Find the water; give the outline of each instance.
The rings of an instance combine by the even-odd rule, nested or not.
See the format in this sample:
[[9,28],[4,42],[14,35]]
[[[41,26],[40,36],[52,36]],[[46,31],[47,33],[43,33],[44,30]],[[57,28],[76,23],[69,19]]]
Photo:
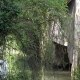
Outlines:
[[53,71],[55,72],[50,71],[46,71],[45,74],[45,80],[71,80],[70,77],[71,79],[70,75],[70,72],[68,71]]

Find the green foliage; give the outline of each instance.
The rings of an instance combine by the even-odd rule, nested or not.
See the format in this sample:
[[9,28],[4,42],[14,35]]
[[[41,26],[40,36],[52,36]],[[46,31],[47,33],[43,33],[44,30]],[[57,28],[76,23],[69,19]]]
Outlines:
[[43,38],[43,34],[47,28],[48,31],[46,24],[52,23],[50,22],[53,21],[57,22],[57,20],[58,18],[61,23],[61,27],[64,23],[64,19],[66,22],[67,14],[67,5],[65,0],[44,0],[46,1],[42,0],[15,0],[17,1],[13,0],[14,1],[8,0],[1,0],[0,3],[1,4],[0,7],[0,28],[1,32],[0,33],[4,33],[6,37],[7,34],[13,34],[17,37],[15,39],[17,40],[18,44],[20,47],[24,52],[25,53],[29,53],[31,52],[29,51],[34,51],[32,52],[31,53],[35,53],[36,50],[40,50],[37,48],[40,47],[40,43],[42,36]]
[[17,6],[12,2],[10,0],[10,2],[6,0],[0,0],[0,30],[1,32],[0,33],[4,33],[6,36],[6,33],[10,32],[14,27],[13,26],[15,19],[18,15],[20,13],[20,9],[17,7],[19,6]]
[[44,59],[45,63],[45,69],[50,70],[54,70],[52,68],[53,62],[55,55],[55,49],[54,51],[55,47],[53,44],[53,42],[50,38],[46,44],[46,47]]
[[22,80],[23,78],[27,80],[29,80],[31,76],[31,72],[27,64],[27,60],[26,62],[27,57],[25,56],[24,58],[24,54],[20,53],[18,54],[14,53],[16,54],[10,53],[9,53],[5,55],[5,59],[8,61],[9,65],[9,73],[7,78],[10,80]]
[[54,48],[55,46],[51,44],[53,44],[52,40],[49,40],[46,46],[45,59],[45,61],[52,63],[53,63],[53,57],[55,56],[54,53],[55,52]]
[[[43,37],[43,33],[45,32],[46,28],[48,32],[47,25],[45,24],[49,24],[53,21],[57,22],[57,20],[60,21],[61,25],[61,27],[67,27],[68,21],[66,25],[64,22],[64,21],[66,22],[68,18],[67,11],[68,13],[66,1],[64,0],[45,0],[47,1],[41,0],[27,0],[23,1],[25,0],[21,1],[22,12],[19,16],[19,21],[20,21],[17,26],[18,28],[19,29],[15,30],[17,33],[14,32],[14,33],[18,38],[19,39],[22,41],[20,43],[18,39],[18,45],[19,43],[21,48],[21,44],[22,46],[21,50],[22,49],[24,51],[25,51],[24,46],[27,50],[26,49],[26,54],[27,52],[33,54],[31,53],[35,53],[35,50],[39,49],[37,48],[40,47],[40,42]],[[32,52],[29,51],[34,51]]]
[[5,42],[6,46],[6,47],[4,51],[6,51],[6,53],[4,55],[4,60],[8,60],[7,61],[9,65],[9,71],[7,79],[12,80],[20,80],[24,79],[27,80],[25,79],[30,80],[31,76],[31,71],[27,62],[28,58],[28,56],[22,53],[24,52],[20,51],[18,45],[16,43],[15,36],[13,35],[9,35],[7,36],[6,37],[6,44]]
[[[41,53],[41,46],[42,47],[45,54],[46,54],[46,59],[45,56],[43,55],[44,59],[50,61],[50,59],[49,60],[48,58],[48,54],[51,59],[52,58],[49,54],[50,54],[52,50],[51,47],[52,47],[51,42],[49,43],[48,41],[48,44],[46,39],[50,40],[49,39],[49,35],[47,35],[50,28],[50,24],[53,20],[55,22],[59,21],[61,25],[61,27],[65,27],[66,25],[64,23],[64,19],[66,23],[66,21],[68,17],[67,16],[68,11],[67,9],[67,5],[65,0],[12,0],[14,1],[8,0],[1,0],[0,3],[1,4],[0,7],[0,28],[1,34],[5,34],[4,39],[6,39],[6,36],[10,34],[11,34],[15,35],[14,39],[16,40],[20,50],[24,53],[29,56],[29,60],[31,64],[32,65],[33,65],[33,69],[35,67],[37,69],[36,65],[37,66],[42,66],[38,63],[41,62],[41,54],[44,54],[43,53],[43,52]],[[22,68],[20,66],[24,64],[19,62],[17,67],[12,64],[16,64],[14,63],[16,62],[12,61],[10,65],[11,65],[11,69],[15,69],[18,70]],[[17,77],[17,80],[18,80],[18,76],[17,75],[19,74],[13,74],[16,76],[12,79],[16,80],[15,77]],[[13,55],[10,56],[11,60],[15,60]],[[41,45],[41,42],[43,42],[43,45]],[[22,59],[20,55],[20,59],[18,59],[18,60]],[[32,66],[29,65],[30,68],[32,68]],[[49,49],[50,51],[50,52],[46,50]],[[33,61],[31,61],[32,59]],[[33,62],[33,64],[31,63]],[[11,76],[13,76],[12,74]],[[47,46],[49,47],[46,47]],[[37,65],[38,64],[40,65]],[[17,68],[18,67],[20,68]],[[20,76],[21,78],[21,75]]]
[[80,80],[80,64],[75,70],[74,76],[73,76],[75,80]]
[[24,54],[9,54],[11,55],[7,55],[6,58],[9,63],[9,71],[10,71],[8,75],[8,78],[11,80],[22,80],[23,78],[27,80],[29,80],[31,76],[31,73],[28,67],[24,67],[26,66],[24,62],[24,58],[25,59],[23,55]]

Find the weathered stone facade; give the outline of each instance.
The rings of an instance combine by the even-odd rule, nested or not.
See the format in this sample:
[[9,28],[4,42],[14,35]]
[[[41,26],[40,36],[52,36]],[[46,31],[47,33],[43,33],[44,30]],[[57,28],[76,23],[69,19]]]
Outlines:
[[[61,37],[60,35],[63,35],[64,31],[63,32],[60,28],[60,26],[58,22],[57,27],[54,28],[55,30],[54,29],[52,35],[53,33],[53,42],[57,42],[56,43],[64,46],[66,45],[64,45],[66,41],[67,46],[66,44],[67,48],[69,61],[72,65],[71,74],[72,78],[73,77],[75,68],[77,68],[77,66],[79,63],[77,62],[80,62],[79,59],[80,59],[79,55],[80,56],[79,52],[80,54],[79,50],[80,52],[79,48],[80,50],[80,0],[69,0],[68,2],[69,12],[71,15],[72,16],[73,16],[72,22],[71,22],[69,30],[69,35],[67,40],[65,37]],[[73,80],[73,78],[71,79]]]

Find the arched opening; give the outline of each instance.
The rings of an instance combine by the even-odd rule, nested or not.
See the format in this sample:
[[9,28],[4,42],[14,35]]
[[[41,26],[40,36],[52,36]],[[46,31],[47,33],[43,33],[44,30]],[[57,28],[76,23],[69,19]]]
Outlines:
[[72,70],[71,69],[71,64],[68,57],[67,46],[62,45],[55,42],[54,41],[55,49],[55,56],[53,64],[53,68],[57,70],[68,71]]

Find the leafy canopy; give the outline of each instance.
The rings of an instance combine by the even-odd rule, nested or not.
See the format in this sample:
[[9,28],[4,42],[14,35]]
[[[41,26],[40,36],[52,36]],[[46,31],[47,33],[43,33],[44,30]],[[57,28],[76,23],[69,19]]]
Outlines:
[[1,34],[5,34],[6,37],[8,33],[9,34],[14,34],[16,37],[16,41],[17,39],[18,44],[23,51],[26,52],[30,53],[30,51],[34,52],[40,49],[38,48],[40,45],[40,41],[43,36],[43,32],[49,29],[45,29],[47,28],[46,24],[50,24],[53,21],[57,22],[58,21],[60,22],[62,27],[66,27],[63,25],[65,25],[64,21],[66,22],[67,18],[68,20],[67,13],[68,15],[67,5],[65,0],[12,0],[14,1],[8,0],[0,0],[0,32]]

